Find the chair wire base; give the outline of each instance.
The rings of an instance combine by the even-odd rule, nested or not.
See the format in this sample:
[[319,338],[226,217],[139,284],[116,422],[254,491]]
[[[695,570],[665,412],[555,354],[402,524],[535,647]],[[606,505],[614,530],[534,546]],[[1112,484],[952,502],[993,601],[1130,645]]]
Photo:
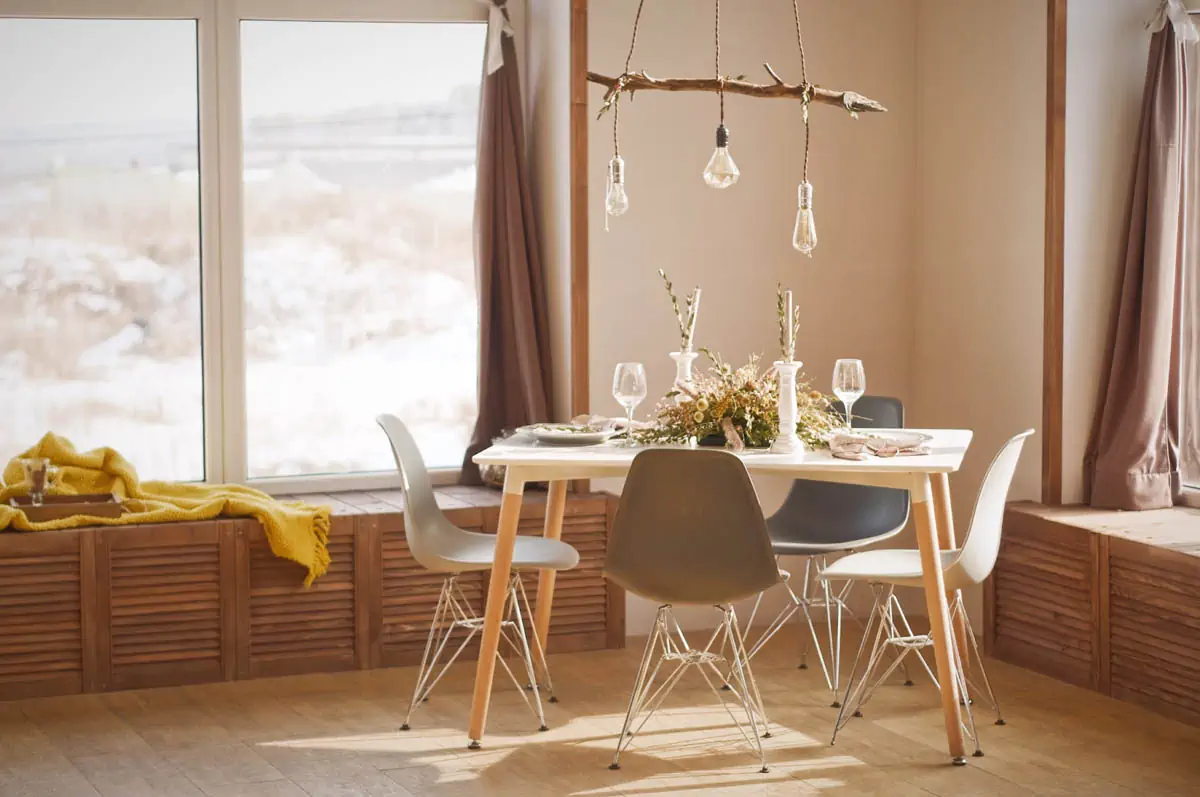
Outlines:
[[[909,654],[915,654],[934,685],[938,685],[937,677],[920,651],[933,644],[932,635],[914,633],[894,592],[894,586],[872,583],[875,601],[849,676],[844,699],[835,724],[831,744],[835,744],[838,733],[852,717],[862,717],[862,709],[879,688],[905,660]],[[1005,724],[983,662],[978,643],[970,624],[961,593],[956,593],[951,605],[950,618],[952,628],[961,622],[970,641],[971,654],[984,688],[980,690],[965,668],[957,644],[950,644],[950,649],[961,703],[965,709],[964,732],[977,745],[973,756],[983,756],[975,726],[971,694],[985,694],[997,717],[996,725]],[[873,641],[861,672],[859,668],[873,633]],[[882,666],[889,652],[893,658],[887,666]],[[875,673],[882,669],[881,673],[872,680]]]
[[[625,719],[610,768],[620,769],[620,757],[688,670],[697,669],[733,721],[743,738],[758,755],[762,772],[768,772],[762,738],[770,738],[769,725],[758,686],[753,676],[744,642],[733,606],[725,605],[716,607],[722,614],[722,620],[702,647],[692,647],[676,619],[669,603],[659,607],[638,668]],[[733,701],[726,701],[725,693],[732,693]],[[726,663],[730,666],[727,674],[721,671]],[[727,648],[732,661],[723,653]]]
[[[797,613],[802,615],[807,634],[802,630],[802,645],[800,669],[807,669],[810,644],[814,648],[826,682],[833,695],[832,707],[839,707],[838,695],[840,686],[841,647],[843,615],[847,615],[857,624],[862,625],[846,603],[853,581],[847,581],[837,590],[818,575],[828,565],[826,556],[806,556],[801,590],[798,595],[790,583],[791,573],[780,568],[782,582],[791,600],[763,631],[747,653],[751,660]],[[819,615],[823,610],[825,617],[827,639],[823,640],[813,620],[814,611]],[[746,628],[751,627],[765,593],[761,593],[756,600]],[[823,644],[827,646],[828,662],[822,648]]]
[[[458,583],[458,573],[444,579],[408,710],[400,730],[409,730],[411,717],[415,709],[428,698],[437,684],[483,627],[485,618],[477,614]],[[548,731],[541,699],[543,688],[554,703],[553,688],[543,647],[533,626],[528,600],[521,577],[515,572],[510,582],[501,629],[501,638],[524,666],[526,687],[520,681],[503,654],[504,645],[497,650],[497,661],[517,688],[520,695],[539,721],[539,730]],[[459,629],[467,632],[447,656],[451,639]],[[546,679],[544,687],[538,682],[534,655]]]

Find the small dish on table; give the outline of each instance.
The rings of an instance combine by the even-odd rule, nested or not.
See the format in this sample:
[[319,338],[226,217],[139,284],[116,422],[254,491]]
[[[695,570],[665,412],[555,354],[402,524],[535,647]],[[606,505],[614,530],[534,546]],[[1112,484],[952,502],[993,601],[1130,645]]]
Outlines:
[[554,445],[580,446],[602,444],[617,434],[619,430],[609,427],[602,427],[590,424],[566,423],[539,423],[520,427],[517,431],[530,437],[540,443]]

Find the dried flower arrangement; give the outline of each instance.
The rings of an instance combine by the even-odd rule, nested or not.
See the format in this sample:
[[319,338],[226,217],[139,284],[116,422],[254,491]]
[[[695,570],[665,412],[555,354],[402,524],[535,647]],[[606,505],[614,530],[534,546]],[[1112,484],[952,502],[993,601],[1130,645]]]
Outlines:
[[685,297],[685,306],[686,312],[681,312],[679,302],[674,292],[672,283],[666,274],[664,269],[659,268],[658,273],[662,280],[671,302],[673,311],[678,324],[681,338],[681,352],[693,352],[693,346],[696,322],[697,322],[701,291],[700,287],[695,287],[692,292]]
[[[734,369],[709,349],[701,349],[711,362],[710,369],[695,380],[694,389],[683,392],[690,399],[677,404],[675,398],[681,391],[673,390],[656,404],[654,425],[637,433],[639,441],[650,443],[688,444],[694,441],[705,444],[721,440],[734,449],[745,447],[761,448],[770,446],[778,433],[778,384],[774,369],[759,373],[759,355],[752,356],[747,364]],[[807,380],[797,380],[797,434],[811,448],[827,447],[827,434],[843,426],[843,418],[831,410],[832,399],[811,388]]]

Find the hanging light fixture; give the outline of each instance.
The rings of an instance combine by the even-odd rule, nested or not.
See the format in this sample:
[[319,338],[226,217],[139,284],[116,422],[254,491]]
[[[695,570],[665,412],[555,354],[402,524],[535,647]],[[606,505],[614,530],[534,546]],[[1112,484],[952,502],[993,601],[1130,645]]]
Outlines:
[[792,241],[793,247],[802,254],[810,258],[817,244],[817,236],[812,203],[813,197],[813,187],[809,181],[808,174],[810,143],[809,105],[812,97],[812,88],[807,79],[806,61],[798,8],[798,0],[792,0],[795,28],[799,50],[801,67],[801,81],[804,88],[802,99],[802,115],[804,127],[804,146],[802,178],[797,190],[797,200],[798,206]]
[[624,183],[624,160],[617,154],[610,161],[608,183],[605,208],[608,216],[621,216],[629,209],[629,202]]
[[720,114],[720,120],[716,132],[716,147],[703,173],[706,184],[717,189],[723,189],[735,184],[740,176],[740,172],[728,150],[729,132],[724,123],[724,93],[723,88],[725,80],[720,71],[720,0],[715,0],[715,71],[718,84],[722,88],[718,91]]
[[629,204],[625,183],[625,165],[619,150],[619,108],[622,95],[645,91],[696,92],[716,92],[719,100],[719,122],[716,133],[716,146],[703,173],[706,184],[722,190],[737,182],[741,174],[729,151],[730,133],[724,122],[724,96],[728,93],[763,99],[801,100],[804,129],[803,168],[797,188],[797,210],[792,239],[793,248],[810,258],[817,244],[812,185],[809,175],[811,133],[809,111],[813,103],[841,108],[853,118],[864,112],[886,112],[886,108],[880,103],[853,91],[842,91],[816,86],[809,82],[797,0],[792,0],[794,22],[800,58],[801,79],[799,83],[786,83],[767,62],[763,65],[772,82],[756,83],[746,80],[745,76],[727,77],[722,75],[720,66],[720,0],[715,0],[715,78],[652,77],[644,71],[630,72],[630,65],[636,43],[639,23],[645,0],[639,0],[628,53],[622,73],[614,77],[588,72],[587,81],[606,87],[599,115],[612,111],[614,152],[609,167],[605,212],[607,218],[625,213]]
[[[620,90],[629,74],[629,68],[636,44],[638,28],[645,0],[639,0],[632,33],[630,46],[626,58],[624,71],[618,81],[618,88],[611,102],[613,114],[613,156],[609,163],[608,179],[605,206],[605,230],[608,231],[608,218],[624,215],[629,210],[629,200],[625,185],[625,164],[619,150],[619,110]],[[607,100],[605,109],[609,108]]]
[[792,242],[795,249],[810,258],[817,243],[817,237],[814,218],[812,210],[812,185],[805,180],[798,187],[798,207],[794,229]]

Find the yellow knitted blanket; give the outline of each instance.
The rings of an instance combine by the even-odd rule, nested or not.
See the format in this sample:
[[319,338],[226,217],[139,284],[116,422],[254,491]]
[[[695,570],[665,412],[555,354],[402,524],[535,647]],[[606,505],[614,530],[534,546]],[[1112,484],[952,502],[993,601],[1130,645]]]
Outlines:
[[[3,485],[0,489],[0,530],[40,531],[95,525],[124,525],[203,520],[219,516],[252,517],[261,522],[273,554],[296,562],[307,568],[306,586],[327,571],[330,562],[326,546],[330,527],[330,508],[277,501],[261,491],[238,485],[208,485],[150,481],[142,483],[130,463],[111,447],[78,453],[69,440],[49,432],[36,445],[8,463],[3,472]],[[53,494],[114,493],[128,511],[118,518],[77,516],[36,523],[29,522],[24,512],[9,505],[10,497],[29,493],[20,457],[46,457],[59,468],[59,479]]]

